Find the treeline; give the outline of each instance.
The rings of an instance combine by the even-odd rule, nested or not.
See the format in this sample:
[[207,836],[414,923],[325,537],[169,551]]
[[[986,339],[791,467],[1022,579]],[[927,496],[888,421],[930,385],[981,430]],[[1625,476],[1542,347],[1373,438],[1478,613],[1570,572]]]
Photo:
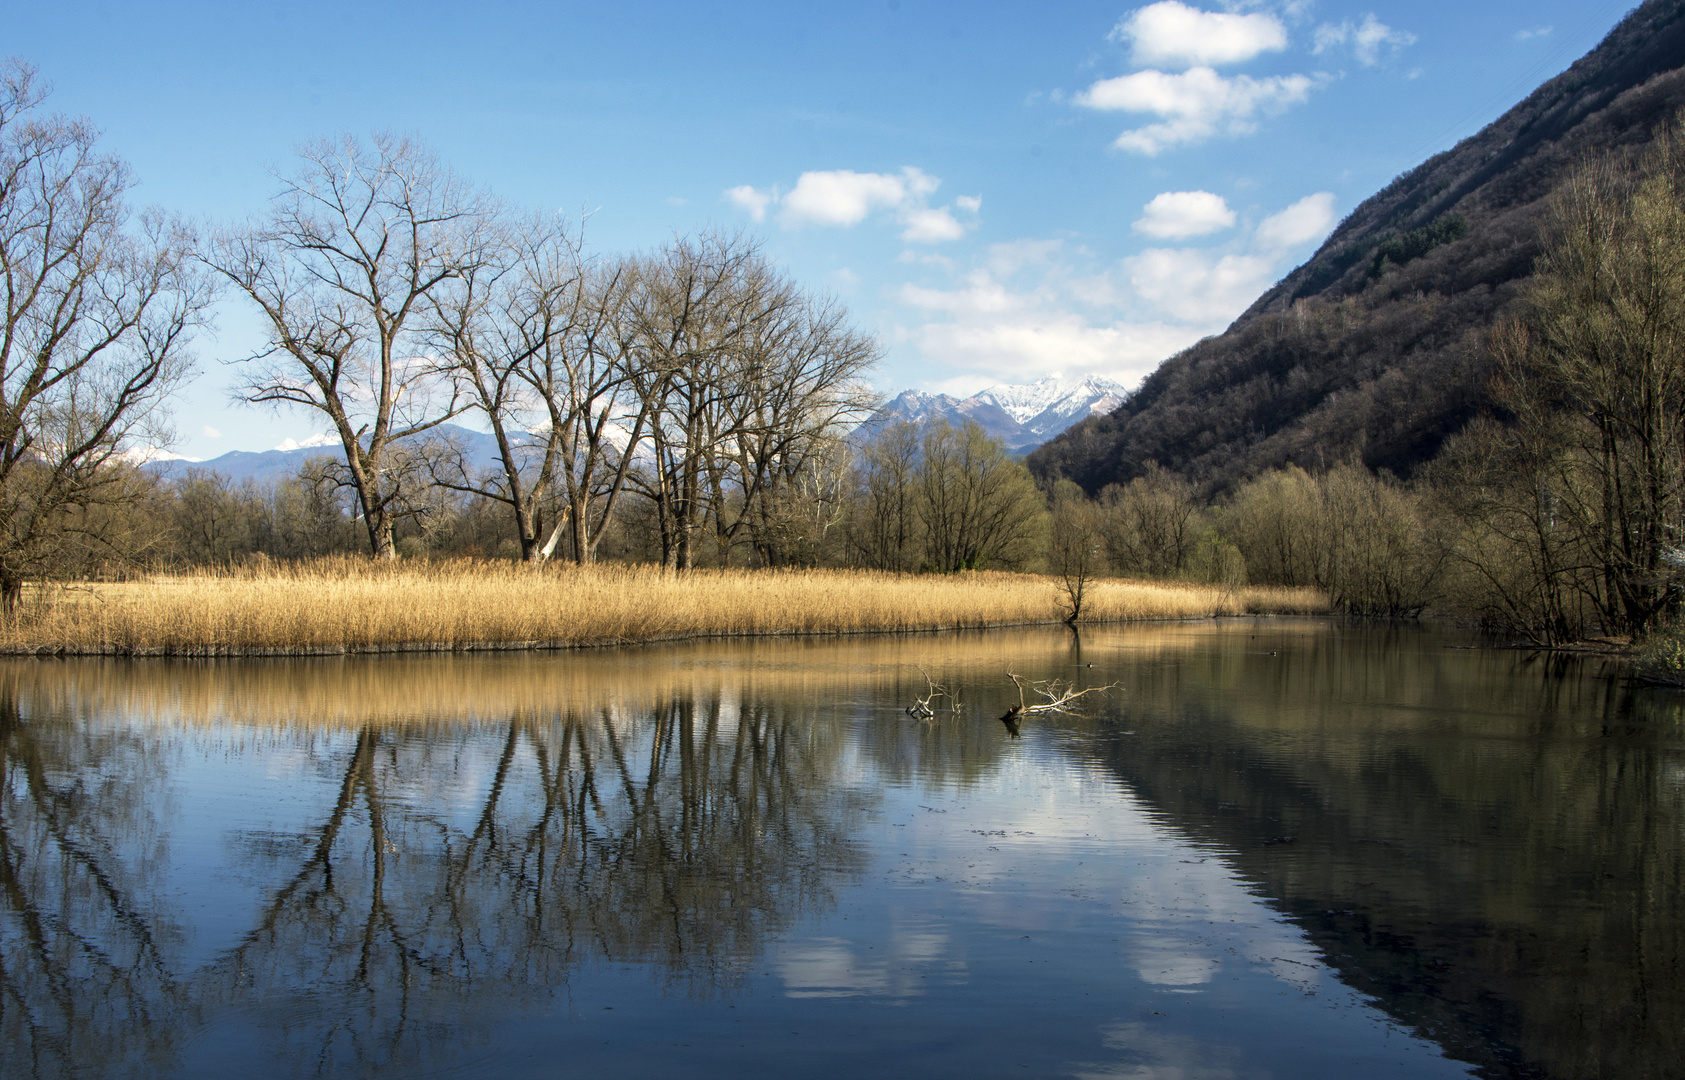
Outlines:
[[[1049,524],[1048,503],[1021,462],[973,423],[957,429],[943,422],[922,427],[903,421],[885,426],[873,441],[861,445],[841,434],[816,446],[803,475],[752,511],[761,519],[751,531],[732,528],[745,517],[746,494],[736,485],[698,501],[690,567],[819,566],[942,572],[985,568],[1038,570],[1045,566]],[[256,557],[285,560],[369,551],[352,492],[338,481],[339,463],[323,456],[306,464],[298,474],[275,483],[232,482],[214,471],[190,469],[174,480],[137,478],[148,490],[128,508],[126,532],[147,566],[173,568],[241,562]],[[419,483],[393,522],[396,554],[411,558],[471,556],[518,560],[528,557],[505,501],[460,486]],[[590,505],[593,523],[588,558],[661,563],[668,544],[659,505],[638,482],[614,508]],[[423,460],[464,461],[460,448],[423,442],[405,451]],[[580,561],[571,534],[564,530],[549,558]],[[628,470],[635,477],[647,476],[647,463]]]
[[1138,477],[1099,492],[1100,530],[1115,569],[1152,574],[1202,573],[1219,564],[1257,584],[1316,585],[1347,611],[1366,614],[1407,613],[1433,607],[1456,611],[1500,631],[1545,643],[1570,642],[1593,633],[1647,635],[1671,628],[1685,600],[1685,136],[1678,125],[1664,125],[1635,164],[1612,154],[1586,161],[1548,202],[1532,284],[1481,346],[1490,371],[1489,408],[1447,439],[1441,452],[1406,484],[1365,467],[1356,457],[1313,473],[1294,466],[1266,471],[1203,499],[1188,476],[1148,461]]

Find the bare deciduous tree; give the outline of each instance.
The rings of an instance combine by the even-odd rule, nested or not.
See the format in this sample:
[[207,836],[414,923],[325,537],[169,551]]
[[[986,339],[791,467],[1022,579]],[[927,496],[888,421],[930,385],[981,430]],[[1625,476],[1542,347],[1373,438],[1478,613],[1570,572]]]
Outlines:
[[647,461],[634,474],[636,489],[654,504],[665,565],[682,570],[694,565],[696,535],[712,520],[720,561],[727,561],[740,535],[747,531],[765,563],[781,561],[773,533],[777,503],[807,479],[847,422],[865,414],[869,403],[859,386],[859,376],[878,357],[875,341],[849,328],[841,305],[809,298],[772,268],[754,245],[739,238],[708,234],[695,240],[681,239],[638,263],[635,283],[628,289],[619,352],[631,374],[630,389],[648,409]]
[[1051,540],[1049,555],[1050,571],[1058,577],[1060,589],[1064,596],[1065,622],[1073,626],[1080,620],[1091,582],[1104,569],[1103,541],[1097,508],[1086,499],[1080,487],[1068,480],[1061,480],[1055,487],[1052,503]]
[[52,573],[75,548],[109,548],[112,507],[135,502],[144,492],[121,455],[125,449],[159,442],[158,407],[189,368],[188,344],[211,298],[208,282],[191,261],[193,239],[183,228],[151,213],[132,223],[124,199],[131,182],[126,165],[97,151],[95,133],[86,123],[38,112],[46,94],[29,66],[8,61],[0,68],[0,312],[0,609],[14,613],[26,578]]
[[926,557],[940,572],[979,569],[992,564],[1014,565],[1026,561],[1039,546],[1038,530],[1045,508],[1024,465],[1011,459],[1000,441],[992,439],[972,420],[957,430],[940,419],[927,428],[922,444],[919,507],[926,535]]
[[900,420],[883,426],[861,449],[855,502],[849,529],[849,540],[854,555],[863,565],[877,569],[903,571],[916,569],[921,549],[917,508],[920,441],[918,426],[910,420]]
[[450,173],[432,154],[405,139],[379,134],[368,144],[351,137],[305,144],[297,171],[287,176],[266,220],[221,234],[208,261],[262,311],[273,338],[251,362],[258,367],[244,389],[249,401],[303,406],[325,414],[342,443],[348,484],[354,489],[374,557],[394,557],[393,527],[410,495],[390,465],[395,445],[423,433],[459,412],[464,404],[442,390],[441,364],[426,348],[427,301],[446,285],[479,267],[487,258],[494,210],[487,199]]

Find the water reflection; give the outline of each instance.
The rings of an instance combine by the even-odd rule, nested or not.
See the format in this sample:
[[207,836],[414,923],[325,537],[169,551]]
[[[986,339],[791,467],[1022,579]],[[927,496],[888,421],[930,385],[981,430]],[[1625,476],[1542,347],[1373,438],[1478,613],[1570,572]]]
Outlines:
[[[1681,697],[1630,687],[1592,662],[1458,649],[1429,631],[1308,621],[1227,622],[1109,630],[712,645],[581,655],[239,663],[9,662],[0,669],[0,1076],[226,1075],[233,1061],[272,1075],[395,1074],[457,1069],[539,1073],[563,1051],[578,1068],[733,1073],[750,1067],[838,1076],[889,1062],[912,1074],[977,1076],[1024,1068],[1086,1077],[1345,1075],[1399,1065],[1399,1075],[1454,1075],[1460,1068],[1405,1037],[1411,1031],[1486,1076],[1668,1076],[1684,1056],[1685,741]],[[1034,715],[1015,738],[995,719],[1018,700],[1006,673],[1117,688],[1076,716]],[[929,674],[964,704],[922,721],[905,714]]]
[[1685,942],[1681,938],[1685,757],[1679,696],[1634,687],[1593,659],[1448,649],[1413,629],[1345,631],[1317,634],[1259,632],[1246,649],[1206,648],[1177,665],[1131,664],[1131,696],[1117,718],[1133,736],[1101,736],[1083,748],[1180,828],[1224,851],[1237,869],[1309,932],[1310,939],[1345,980],[1454,1054],[1493,1076],[1668,1076],[1685,1057]]
[[195,971],[166,942],[189,933],[179,911],[152,889],[154,817],[165,810],[171,782],[143,728],[101,728],[61,714],[21,714],[19,700],[38,696],[15,675],[0,682],[0,746],[8,796],[0,823],[0,872],[7,901],[0,973],[0,1075],[79,1075],[91,1065],[118,1076],[180,1053],[178,1038],[213,1014],[238,1026],[242,1010],[261,1006],[264,1016],[249,1034],[273,1042],[266,1055],[287,1072],[359,1073],[417,1067],[503,1012],[557,992],[581,964],[643,963],[691,993],[728,988],[773,935],[829,899],[835,880],[857,872],[862,854],[851,841],[853,817],[868,797],[808,798],[831,781],[842,747],[805,705],[723,695],[659,697],[642,708],[516,715],[501,721],[416,728],[368,723],[307,745],[315,772],[332,775],[332,799],[290,829],[236,829],[239,873],[268,884],[238,942]]
[[16,677],[0,677],[0,893],[6,898],[0,930],[0,1072],[7,1076],[68,1075],[90,1060],[108,1063],[117,1071],[135,1071],[169,1050],[188,1000],[166,954],[177,928],[156,919],[159,853],[152,844],[163,807],[149,797],[164,770],[150,741],[122,731],[86,731],[60,725],[42,725],[20,716]]

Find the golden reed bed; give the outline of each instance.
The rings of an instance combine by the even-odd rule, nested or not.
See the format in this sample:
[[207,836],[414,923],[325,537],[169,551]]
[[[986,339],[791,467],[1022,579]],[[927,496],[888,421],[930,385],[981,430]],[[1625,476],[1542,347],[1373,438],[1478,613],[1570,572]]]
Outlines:
[[[348,557],[280,567],[225,569],[27,597],[18,618],[0,628],[0,652],[141,655],[297,655],[369,652],[581,647],[690,638],[947,630],[1058,622],[1062,595],[1050,577],[984,571],[948,576],[839,571],[698,571],[676,576],[647,566],[543,567],[476,561],[380,564]],[[1311,590],[1264,588],[1231,589],[1175,583],[1106,580],[1091,587],[1083,622],[1172,619],[1255,613],[1306,614],[1328,610],[1325,598]]]

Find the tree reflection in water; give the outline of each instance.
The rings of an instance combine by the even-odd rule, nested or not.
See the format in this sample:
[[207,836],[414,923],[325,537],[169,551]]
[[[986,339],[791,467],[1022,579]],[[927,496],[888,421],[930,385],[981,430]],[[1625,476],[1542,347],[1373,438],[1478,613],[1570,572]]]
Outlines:
[[90,1059],[107,1063],[117,1072],[138,1070],[148,1060],[168,1053],[189,1001],[164,955],[174,928],[157,917],[158,902],[152,895],[156,853],[143,841],[154,834],[153,805],[145,795],[161,775],[160,762],[146,740],[125,732],[34,724],[20,714],[16,679],[0,676],[0,954],[0,1076],[69,1075]]
[[[1318,1042],[1324,999],[1293,1012],[1269,963],[1330,972],[1382,1012],[1488,1076],[1659,1077],[1678,1073],[1685,1006],[1685,704],[1597,672],[1590,662],[1446,648],[1430,631],[1280,620],[835,642],[716,643],[579,656],[206,664],[0,662],[0,1077],[224,1073],[235,1055],[274,1075],[410,1073],[472,1067],[518,1038],[587,1055],[617,1017],[652,1062],[690,1051],[654,1048],[653,1015],[717,1036],[727,1003],[765,1019],[826,1001],[830,1067],[970,1060],[984,1076],[1002,1051],[1039,1042],[1046,1071],[1126,1052],[1123,1070],[1244,1071],[1286,1046]],[[1004,672],[1121,685],[1081,717],[1036,718],[1014,742],[995,719],[1015,699]],[[1244,923],[1258,896],[1292,922],[1287,949],[1275,914],[1258,924],[1271,949],[1255,957],[1170,928],[1183,913]],[[927,685],[919,669],[960,692],[963,712],[913,721],[903,709]],[[648,975],[639,1017],[593,1010]],[[947,944],[887,955],[898,926]],[[923,981],[938,959],[962,964],[964,979]],[[745,1053],[735,1039],[711,1060],[729,1072]],[[1087,822],[1114,826],[1114,846],[1096,849]],[[1244,1038],[1222,1001],[1257,1012]],[[1267,995],[1223,1000],[1222,995],[1256,977]],[[1151,868],[1161,850],[1186,851],[1191,862]],[[1084,1059],[1060,1059],[1064,1040],[1091,1043]],[[1114,963],[1109,941],[1152,960]],[[1181,1029],[1158,1011],[1171,992]]]
[[565,992],[570,973],[595,962],[648,964],[670,985],[705,995],[733,985],[770,935],[830,900],[832,883],[859,870],[863,856],[848,839],[861,800],[811,798],[833,775],[839,741],[824,738],[808,707],[676,694],[643,709],[516,715],[499,724],[363,725],[341,755],[336,796],[299,844],[248,843],[242,857],[253,876],[279,881],[238,943],[206,967],[184,972],[160,942],[178,932],[169,909],[146,890],[149,815],[168,784],[142,735],[96,733],[65,715],[30,715],[11,680],[0,685],[0,742],[6,786],[0,828],[5,920],[0,946],[0,1075],[128,1075],[176,1056],[182,1034],[207,1019],[262,1009],[251,1035],[271,1041],[281,1071],[339,1074],[431,1063],[486,1036],[499,1016]]

